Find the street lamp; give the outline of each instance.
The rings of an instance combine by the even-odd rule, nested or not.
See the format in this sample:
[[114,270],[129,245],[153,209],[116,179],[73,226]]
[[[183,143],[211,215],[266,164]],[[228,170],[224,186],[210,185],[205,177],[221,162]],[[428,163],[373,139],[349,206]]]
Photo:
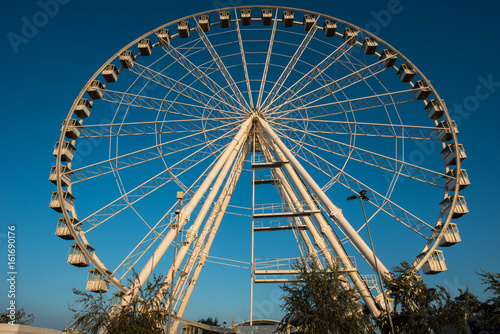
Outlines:
[[[177,200],[178,207],[175,212],[176,216],[176,223],[171,225],[172,228],[175,228],[176,232],[175,237],[175,241],[174,256],[173,263],[175,264],[177,253],[178,240],[179,228],[179,216],[181,212],[182,206],[182,200],[185,193],[178,191],[176,196]],[[171,318],[173,299],[173,289],[175,278],[177,267],[176,269],[174,264],[172,272],[170,287],[168,314],[166,333],[170,334],[171,322]]]
[[369,201],[369,199],[366,195],[368,191],[366,190],[360,190],[359,195],[352,195],[347,198],[347,200],[354,200],[358,198],[360,199],[360,201],[364,218],[366,227],[368,234],[373,254],[375,266],[375,270],[376,270],[383,297],[387,313],[392,333],[395,334],[391,316],[389,311],[389,305],[385,294],[385,290],[380,272],[378,266],[378,261],[376,256],[372,238],[371,235],[368,222],[365,211],[363,201]]
[[[369,198],[366,196],[367,190],[362,190],[359,192],[359,196],[355,195],[353,195],[347,198],[347,200],[353,200],[359,198],[362,200],[369,201]],[[363,207],[363,202],[361,202],[361,203]],[[366,215],[365,217],[365,222],[366,220]],[[363,212],[364,214],[364,210],[363,208]]]

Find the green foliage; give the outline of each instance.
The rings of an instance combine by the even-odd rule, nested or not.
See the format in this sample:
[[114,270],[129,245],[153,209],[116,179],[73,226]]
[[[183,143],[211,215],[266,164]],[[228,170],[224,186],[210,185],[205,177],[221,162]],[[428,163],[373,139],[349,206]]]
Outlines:
[[[394,310],[391,315],[396,332],[423,333],[440,333],[448,327],[454,327],[458,333],[467,333],[467,321],[478,310],[480,303],[475,295],[466,290],[459,290],[460,295],[454,298],[451,297],[449,293],[444,287],[438,286],[434,288],[429,287],[425,284],[420,276],[415,275],[412,267],[408,262],[403,262],[400,267],[394,267],[392,277],[386,281],[386,288],[391,292],[391,296],[394,300]],[[390,333],[387,315],[385,312],[377,321],[377,326],[385,333]]]
[[304,333],[326,334],[343,333],[363,333],[369,324],[363,317],[362,310],[354,291],[347,282],[345,274],[341,272],[338,266],[325,270],[321,269],[312,261],[308,262],[304,261],[295,263],[294,268],[300,271],[296,281],[281,287],[284,292],[282,310],[286,313],[278,328],[278,332],[285,332],[290,326],[298,328]]
[[483,285],[488,285],[484,292],[490,291],[493,295],[493,297],[489,298],[486,302],[482,303],[480,308],[483,322],[483,327],[489,327],[496,333],[500,333],[500,273],[492,273],[483,270],[481,273],[476,273],[479,275]]
[[[213,318],[211,317],[206,318],[208,319],[203,318],[197,321],[200,323],[217,327],[220,327],[220,325],[217,317]],[[202,329],[202,334],[217,334],[217,332]]]
[[15,310],[14,314],[13,314],[8,310],[1,314],[0,315],[0,323],[6,323],[13,322],[14,324],[25,325],[31,325],[33,322],[35,318],[33,314],[26,315],[26,313],[23,308],[22,308]]
[[448,291],[446,291],[443,287],[439,287],[441,291],[441,298],[445,300],[444,306],[442,305],[439,315],[444,326],[454,327],[458,333],[468,333],[466,326],[467,326],[468,322],[477,311],[481,304],[476,296],[468,291],[468,287],[466,290],[458,289],[460,294],[456,297],[452,299]]
[[75,301],[80,306],[77,308],[69,307],[74,314],[68,327],[90,334],[97,334],[101,329],[105,329],[107,334],[164,334],[165,322],[167,313],[162,306],[154,297],[159,288],[163,285],[163,278],[155,276],[152,282],[148,282],[140,291],[137,297],[133,299],[127,306],[113,305],[112,300],[114,298],[105,299],[102,294],[92,294],[73,289],[73,291],[79,298]]

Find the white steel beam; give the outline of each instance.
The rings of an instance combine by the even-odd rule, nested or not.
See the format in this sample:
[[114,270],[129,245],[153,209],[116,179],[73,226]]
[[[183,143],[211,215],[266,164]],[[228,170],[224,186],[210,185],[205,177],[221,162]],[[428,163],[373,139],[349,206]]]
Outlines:
[[[316,23],[319,18],[320,17],[316,17],[314,25],[308,32],[295,52],[295,53],[291,58],[278,79],[274,84],[270,91],[262,103],[264,106],[264,111],[267,110],[268,106],[272,105],[283,86],[286,81],[290,75],[293,71],[296,65],[300,59],[307,48],[315,33],[317,29]],[[270,101],[266,104],[266,103],[267,101]]]
[[[299,203],[301,202],[298,196],[293,189],[285,175],[282,169],[272,169],[271,171],[279,182],[278,181],[277,187],[281,188],[281,192],[282,192],[288,205],[296,211],[301,212],[305,210],[301,205],[295,206],[294,203]],[[333,256],[330,251],[313,222],[309,216],[303,216],[302,219],[307,228],[310,232],[315,242],[320,248],[320,250],[327,261],[331,264],[333,264],[334,260]],[[323,266],[319,259],[317,252],[305,230],[298,230],[308,250],[309,254],[319,267],[317,268],[323,268]],[[266,145],[262,145],[262,150],[267,159],[270,159],[271,155],[269,149]],[[294,217],[296,224],[300,223],[300,218]]]
[[[197,240],[189,259],[185,264],[182,271],[187,273],[192,271],[196,258],[198,261],[193,273],[189,280],[186,290],[181,300],[180,305],[175,316],[182,317],[186,308],[195,286],[205,262],[208,257],[208,254],[213,242],[236,185],[239,178],[249,151],[248,143],[241,151],[240,155],[235,163],[230,175],[215,206],[217,209],[213,209],[201,234]],[[181,290],[189,275],[185,275],[176,282],[174,288],[176,299],[180,296]],[[178,326],[179,322],[175,321],[172,327],[172,331],[175,332]],[[206,239],[204,246],[202,241]]]
[[[326,237],[332,248],[347,271],[356,288],[360,294],[366,305],[376,318],[380,312],[371,293],[370,293],[366,284],[359,273],[354,266],[345,250],[329,224],[327,223],[322,214],[314,214],[313,216],[320,226],[322,232]],[[282,142],[266,121],[259,118],[259,121],[266,135],[275,143],[277,151],[290,161],[293,167],[288,164],[284,166],[298,190],[308,206],[314,208],[316,204],[302,182],[303,179],[322,201],[326,200],[318,196],[317,192],[323,192]],[[330,210],[329,216],[336,220],[341,210],[335,207],[337,211],[332,210],[330,206],[323,203],[323,205]],[[345,221],[354,232],[359,239],[364,243],[351,226]],[[379,268],[387,270],[380,262]],[[302,180],[298,177],[300,173]],[[312,182],[316,187],[311,186]]]
[[[220,172],[217,178],[213,184],[208,195],[205,200],[196,218],[191,227],[187,230],[185,240],[183,240],[182,244],[172,264],[170,269],[163,280],[163,284],[156,294],[155,298],[157,303],[159,303],[163,300],[172,281],[172,274],[175,274],[182,263],[192,243],[196,239],[199,230],[217,194],[234,162],[237,155],[247,138],[245,135],[232,150],[226,162]],[[180,227],[178,225],[177,230],[179,231]]]
[[337,222],[344,231],[356,248],[361,252],[363,256],[374,270],[376,269],[375,261],[378,261],[378,267],[386,279],[390,276],[389,272],[385,266],[379,260],[374,258],[373,254],[370,248],[346,219],[343,215],[341,209],[335,206],[311,176],[306,171],[295,157],[288,149],[267,122],[260,118],[259,121],[265,131],[273,140],[303,179],[317,196],[328,211],[329,216]]
[[[248,118],[241,126],[238,132],[231,142],[228,145],[211,171],[187,204],[183,208],[179,214],[179,221],[178,228],[182,228],[189,219],[192,212],[199,202],[237,145],[241,145],[241,144],[247,136],[249,130],[252,123],[252,118]],[[124,301],[126,303],[137,294],[138,290],[143,286],[166,251],[174,239],[176,234],[176,230],[170,230],[159,245],[147,262],[132,285]]]

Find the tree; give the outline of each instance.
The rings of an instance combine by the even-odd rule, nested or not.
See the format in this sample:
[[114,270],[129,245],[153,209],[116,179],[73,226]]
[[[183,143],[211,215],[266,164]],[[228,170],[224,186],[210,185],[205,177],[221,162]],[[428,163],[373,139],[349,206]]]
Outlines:
[[348,283],[345,276],[337,266],[327,269],[320,269],[314,261],[301,261],[294,264],[294,268],[300,272],[294,282],[282,286],[284,303],[281,307],[285,314],[278,328],[278,332],[285,332],[291,326],[298,328],[305,333],[325,334],[344,333],[360,333],[365,331],[370,325],[363,317],[362,307],[359,303],[354,290]]
[[487,285],[485,292],[489,291],[493,293],[493,297],[491,297],[485,302],[481,304],[481,310],[483,323],[484,321],[483,327],[487,326],[491,328],[495,333],[500,333],[500,273],[491,273],[484,270],[480,273],[476,273],[479,275],[483,285]]
[[[220,327],[220,325],[217,317],[213,318],[211,317],[206,318],[208,319],[203,318],[197,321],[200,323],[209,325],[217,327]],[[217,332],[211,331],[204,329],[202,329],[202,334],[217,334]]]
[[442,308],[440,313],[440,317],[445,326],[454,327],[458,333],[462,333],[467,334],[468,332],[467,328],[468,322],[479,310],[481,304],[476,296],[472,293],[466,287],[465,291],[459,288],[459,295],[453,299],[450,297],[450,293],[443,288],[439,287],[446,299],[446,302]]
[[[467,333],[467,322],[478,309],[480,304],[476,296],[467,290],[459,290],[460,295],[452,299],[450,293],[443,287],[439,286],[435,288],[428,287],[423,281],[421,277],[416,275],[412,266],[407,262],[403,262],[400,267],[394,267],[391,277],[386,282],[386,287],[395,301],[391,315],[396,332],[425,333],[440,333],[448,327],[454,327],[458,333]],[[377,321],[377,325],[382,332],[390,333],[386,311]]]
[[161,276],[154,276],[153,280],[147,282],[146,286],[141,289],[138,294],[127,306],[113,305],[113,298],[105,299],[103,295],[99,293],[98,295],[88,293],[73,289],[73,292],[79,297],[76,301],[80,306],[77,308],[69,307],[74,314],[69,325],[73,329],[90,334],[95,334],[99,333],[101,329],[105,329],[107,334],[164,334],[165,320],[168,314],[164,309],[162,304],[156,301],[154,297],[159,288],[164,284]]
[[22,325],[31,325],[34,321],[35,318],[33,314],[26,315],[26,313],[23,308],[19,308],[21,309],[15,310],[12,314],[10,310],[5,311],[4,313],[0,314],[0,323],[10,323]]

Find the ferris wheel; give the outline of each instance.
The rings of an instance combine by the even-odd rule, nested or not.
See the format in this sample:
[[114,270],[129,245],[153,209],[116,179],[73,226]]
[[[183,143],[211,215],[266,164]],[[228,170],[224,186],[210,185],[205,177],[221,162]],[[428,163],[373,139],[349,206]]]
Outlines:
[[[84,86],[67,115],[54,150],[56,161],[49,178],[57,186],[49,206],[62,214],[56,229],[57,236],[70,241],[69,264],[89,268],[87,290],[106,293],[114,285],[118,296],[134,295],[153,273],[164,272],[166,286],[156,296],[182,318],[203,266],[212,262],[235,261],[247,264],[254,284],[293,281],[295,273],[290,263],[299,258],[307,258],[324,268],[338,264],[368,310],[377,316],[381,302],[381,287],[376,284],[375,273],[387,275],[391,266],[407,260],[428,275],[446,270],[443,249],[460,241],[456,219],[469,212],[460,191],[470,183],[461,161],[467,157],[457,138],[458,130],[438,93],[420,70],[393,46],[355,25],[324,14],[294,8],[245,6],[203,12],[170,22],[137,38],[106,61]],[[209,252],[217,243],[216,233],[236,224],[245,232],[232,236],[252,245],[246,260],[234,249],[215,261]],[[357,203],[345,201],[354,195],[366,199],[366,218]],[[371,248],[367,233],[371,231],[375,247]]]

